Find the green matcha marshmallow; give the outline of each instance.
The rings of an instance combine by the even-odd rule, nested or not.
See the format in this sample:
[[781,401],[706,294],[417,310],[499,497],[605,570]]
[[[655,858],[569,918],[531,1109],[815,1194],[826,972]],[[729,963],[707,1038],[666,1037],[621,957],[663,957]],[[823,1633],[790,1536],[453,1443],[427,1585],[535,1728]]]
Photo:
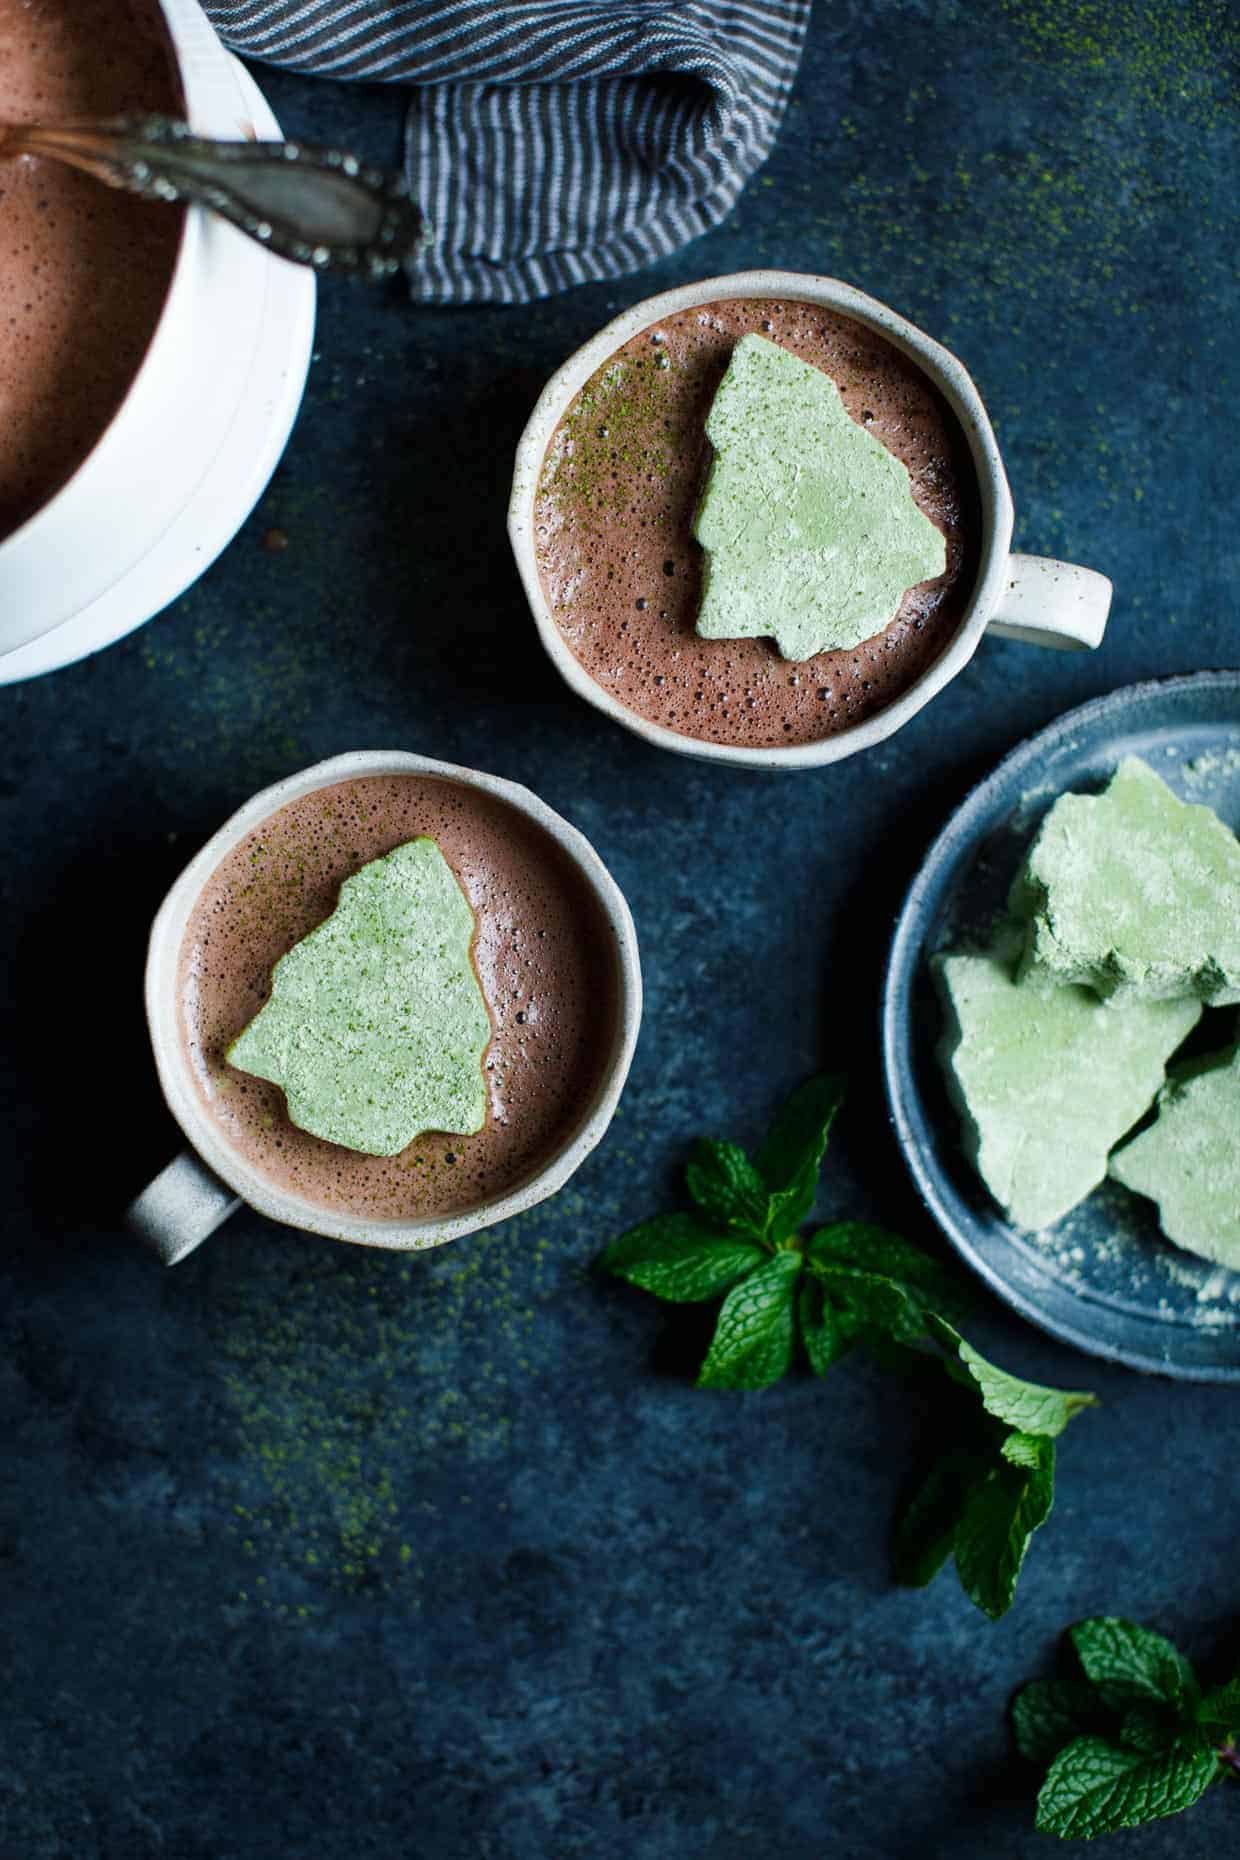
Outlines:
[[1108,1173],[1125,1186],[1158,1202],[1162,1232],[1180,1247],[1233,1268],[1240,1268],[1240,1048],[1173,1069],[1159,1097],[1158,1120],[1112,1156]]
[[342,885],[336,911],[275,964],[270,1000],[227,1050],[230,1064],[284,1088],[291,1122],[310,1133],[350,1149],[384,1156],[399,1153],[422,1131],[475,1134],[484,1124],[488,1097],[481,1062],[492,1032],[487,1008],[470,956],[476,920],[459,883],[433,839],[422,836],[367,864]]
[[1141,759],[1124,759],[1103,795],[1062,795],[1048,814],[1012,890],[1011,908],[1028,922],[1026,959],[1061,980],[1089,984],[1101,994],[1163,999],[1191,993],[1214,1005],[1240,1000],[1240,842],[1208,807],[1182,802]]
[[850,416],[831,377],[757,334],[738,341],[705,423],[714,456],[693,528],[706,554],[697,632],[705,638],[774,637],[785,659],[801,661],[825,650],[852,648],[888,627],[906,590],[946,571],[945,537],[914,503],[907,467]]
[[1088,988],[1056,985],[1036,973],[1014,980],[1020,936],[1008,931],[989,953],[950,955],[936,960],[935,973],[952,1020],[940,1051],[952,1094],[963,1114],[967,1152],[993,1196],[1017,1225],[1034,1230],[1052,1224],[1082,1200],[1106,1176],[1108,1152],[1151,1104],[1162,1082],[1165,1062],[1198,1020],[1202,1009],[1196,1000],[1103,1002]]

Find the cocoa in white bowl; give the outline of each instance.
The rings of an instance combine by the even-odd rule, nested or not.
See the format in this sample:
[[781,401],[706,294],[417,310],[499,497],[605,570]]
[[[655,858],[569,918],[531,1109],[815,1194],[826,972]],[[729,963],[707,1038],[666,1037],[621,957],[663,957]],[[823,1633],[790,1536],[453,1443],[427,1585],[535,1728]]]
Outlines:
[[[314,275],[273,256],[204,209],[169,209],[133,202],[145,214],[165,213],[181,231],[161,308],[136,370],[115,409],[70,475],[0,540],[0,684],[55,669],[113,642],[169,605],[207,568],[257,502],[283,449],[304,390],[314,324]],[[188,121],[201,133],[224,138],[278,138],[279,127],[249,73],[226,51],[196,0],[143,0],[161,20],[170,62]],[[108,190],[99,189],[106,211],[112,211]],[[156,103],[168,103],[162,84]]]

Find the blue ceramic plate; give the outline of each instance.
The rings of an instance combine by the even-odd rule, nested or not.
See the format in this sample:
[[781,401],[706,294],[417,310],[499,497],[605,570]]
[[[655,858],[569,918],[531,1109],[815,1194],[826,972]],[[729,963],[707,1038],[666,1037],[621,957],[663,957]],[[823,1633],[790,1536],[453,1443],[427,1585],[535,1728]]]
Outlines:
[[[1141,755],[1183,798],[1208,804],[1234,829],[1240,829],[1240,672],[1224,671],[1132,686],[1071,712],[1013,752],[965,801],[934,844],[906,899],[893,940],[883,1000],[883,1051],[887,1093],[896,1131],[921,1195],[950,1240],[996,1292],[1031,1321],[1084,1351],[1146,1370],[1197,1380],[1240,1383],[1240,1276],[1180,1251],[1159,1235],[1154,1204],[1108,1182],[1055,1226],[1035,1235],[1011,1225],[993,1203],[961,1151],[958,1116],[949,1102],[935,1053],[943,1017],[929,974],[929,957],[983,929],[1001,908],[1007,888],[1046,810],[1066,790],[1099,790],[1125,754]],[[1235,1010],[1211,1010],[1204,1019],[1216,1046],[1234,1036]]]

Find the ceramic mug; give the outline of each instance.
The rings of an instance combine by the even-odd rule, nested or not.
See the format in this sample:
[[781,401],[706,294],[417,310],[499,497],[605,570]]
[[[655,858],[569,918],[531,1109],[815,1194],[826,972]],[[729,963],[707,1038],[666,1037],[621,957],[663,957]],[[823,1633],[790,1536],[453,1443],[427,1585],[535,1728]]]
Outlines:
[[[244,1201],[273,1220],[336,1239],[396,1250],[420,1250],[448,1242],[523,1212],[559,1190],[599,1142],[610,1123],[630,1066],[641,1018],[642,987],[635,928],[623,894],[586,838],[529,790],[500,778],[400,751],[341,754],[287,778],[253,797],[206,843],[171,888],[153,923],[144,984],[147,1018],[160,1085],[191,1147],[179,1155],[129,1208],[126,1223],[168,1265],[193,1251]],[[464,1211],[430,1219],[384,1220],[348,1215],[318,1205],[275,1185],[236,1151],[210,1115],[195,1084],[178,1025],[178,969],[180,949],[192,910],[208,878],[237,843],[281,808],[315,790],[358,778],[393,775],[432,776],[483,791],[537,824],[570,860],[597,902],[612,937],[617,1007],[611,1050],[593,1101],[582,1106],[573,1134],[538,1172],[514,1190]]]
[[[1061,649],[1097,647],[1103,637],[1112,589],[1103,575],[1057,561],[1010,552],[1014,508],[995,436],[977,389],[961,363],[941,345],[879,302],[834,279],[781,271],[751,271],[685,285],[639,303],[608,324],[557,371],[541,395],[519,443],[508,518],[510,541],[543,646],[570,687],[607,716],[658,746],[702,760],[767,769],[807,768],[834,762],[880,742],[906,723],[969,663],[985,632]],[[585,671],[557,627],[541,585],[536,556],[534,510],[545,455],[557,426],[583,384],[630,338],[664,318],[710,302],[738,298],[760,298],[809,303],[852,317],[910,356],[946,399],[967,438],[979,490],[982,520],[980,564],[973,593],[958,630],[945,650],[909,689],[872,717],[820,741],[789,746],[754,747],[719,744],[682,735],[635,713],[605,690]]]
[[[183,234],[164,306],[145,357],[118,411],[71,479],[0,545],[0,683],[15,681],[71,662],[121,637],[179,597],[222,550],[259,498],[284,447],[303,393],[311,352],[316,287],[313,273],[281,260],[202,207],[185,213]],[[184,95],[185,117],[200,133],[227,138],[279,138],[279,126],[247,71],[226,51],[195,0],[160,0]]]

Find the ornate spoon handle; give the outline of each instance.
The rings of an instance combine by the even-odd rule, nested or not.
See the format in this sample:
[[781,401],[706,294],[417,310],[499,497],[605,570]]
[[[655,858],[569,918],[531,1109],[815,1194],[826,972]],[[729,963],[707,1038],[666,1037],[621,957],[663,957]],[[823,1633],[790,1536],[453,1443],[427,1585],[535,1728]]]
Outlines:
[[321,270],[336,266],[374,278],[387,277],[430,241],[429,227],[401,177],[365,166],[351,153],[295,142],[219,141],[199,138],[182,122],[155,114],[51,125],[0,126],[0,156],[24,153],[63,161],[114,187],[151,199],[203,203],[280,256]]

